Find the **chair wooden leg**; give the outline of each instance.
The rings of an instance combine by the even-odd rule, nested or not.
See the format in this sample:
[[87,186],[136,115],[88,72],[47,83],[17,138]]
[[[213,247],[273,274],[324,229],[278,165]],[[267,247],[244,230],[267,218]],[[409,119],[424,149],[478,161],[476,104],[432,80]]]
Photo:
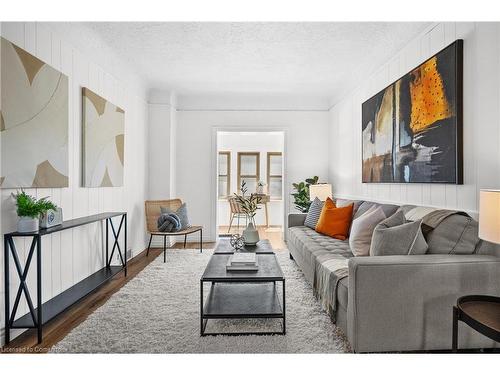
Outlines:
[[166,237],[168,236],[163,236],[164,238],[164,247],[163,245],[164,264],[166,261]]
[[234,214],[232,214],[230,220],[230,224],[229,226],[228,233],[230,233],[232,225],[233,220],[234,218]]
[[184,240],[184,250],[186,248],[187,236],[187,235],[186,233]]
[[153,236],[151,233],[150,238],[147,250],[147,256],[149,256],[150,248]]

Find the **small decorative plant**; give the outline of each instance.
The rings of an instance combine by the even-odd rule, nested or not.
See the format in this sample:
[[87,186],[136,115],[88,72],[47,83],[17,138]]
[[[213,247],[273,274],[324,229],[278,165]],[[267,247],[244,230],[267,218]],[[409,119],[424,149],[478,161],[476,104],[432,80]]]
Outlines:
[[50,209],[55,210],[57,209],[57,206],[46,197],[38,199],[30,195],[23,191],[12,194],[16,201],[17,211],[18,217],[28,217],[34,219],[38,219],[39,217]]
[[305,181],[297,183],[293,183],[292,185],[295,190],[295,192],[291,194],[294,198],[294,202],[296,209],[303,213],[307,213],[311,204],[310,199],[309,190],[309,186],[317,183],[319,179],[318,175],[313,177],[305,180]]
[[257,194],[264,194],[266,183],[267,182],[260,180],[262,181],[258,181],[257,186]]
[[261,207],[257,206],[261,203],[261,197],[258,195],[253,193],[249,195],[247,195],[248,190],[245,181],[242,181],[240,189],[241,195],[235,193],[235,198],[243,211],[247,217],[249,222],[255,224],[254,218],[256,214],[256,211]]

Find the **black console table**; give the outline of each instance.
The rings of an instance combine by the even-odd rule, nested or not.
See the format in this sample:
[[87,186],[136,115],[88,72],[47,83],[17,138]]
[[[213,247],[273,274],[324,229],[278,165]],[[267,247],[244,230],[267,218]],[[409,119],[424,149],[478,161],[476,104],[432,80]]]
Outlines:
[[[38,344],[42,342],[42,326],[72,305],[98,288],[122,270],[127,276],[127,261],[126,257],[127,243],[127,212],[108,212],[65,221],[60,225],[34,232],[25,233],[15,232],[4,234],[5,294],[5,328],[6,346],[10,341],[10,329],[24,329],[37,328]],[[65,230],[106,220],[106,265],[98,271],[42,304],[42,256],[41,237]],[[35,309],[26,280],[30,265],[36,249],[37,278],[36,282],[37,306]],[[24,269],[21,264],[13,238],[15,237],[33,237]],[[10,282],[9,271],[10,255],[12,255],[20,283],[12,310],[10,310]],[[16,315],[21,297],[24,292],[29,309],[28,313],[16,319]],[[116,248],[121,262],[120,266],[110,265]],[[111,254],[109,254],[109,226],[111,228],[114,239]],[[123,253],[118,240],[123,226],[124,230],[124,251]],[[114,226],[112,218],[122,216],[117,231]]]

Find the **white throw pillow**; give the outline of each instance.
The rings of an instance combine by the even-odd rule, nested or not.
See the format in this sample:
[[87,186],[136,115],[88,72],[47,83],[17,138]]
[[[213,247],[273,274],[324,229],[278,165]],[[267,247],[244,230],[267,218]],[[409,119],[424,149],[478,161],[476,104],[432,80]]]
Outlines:
[[368,256],[370,252],[371,241],[374,229],[380,222],[386,219],[386,216],[380,206],[372,206],[369,210],[352,222],[349,240],[350,249],[355,256]]

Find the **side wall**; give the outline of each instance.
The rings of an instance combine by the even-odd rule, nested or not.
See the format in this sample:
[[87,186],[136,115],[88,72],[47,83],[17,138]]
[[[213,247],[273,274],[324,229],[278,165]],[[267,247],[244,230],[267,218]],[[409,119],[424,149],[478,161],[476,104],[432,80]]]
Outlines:
[[[104,49],[81,50],[73,46],[90,42],[88,35],[82,34],[80,41],[66,40],[67,35],[60,30],[61,25],[46,23],[1,23],[1,35],[66,74],[69,78],[69,187],[61,189],[27,189],[28,193],[40,197],[48,196],[63,209],[65,220],[106,211],[128,211],[128,248],[133,256],[145,248],[144,200],[147,193],[147,133],[148,113],[144,90],[137,84],[139,78],[134,75],[121,75],[126,67],[116,65],[116,57]],[[81,86],[86,86],[125,110],[125,159],[124,186],[115,188],[80,188],[81,164]],[[100,224],[93,224],[43,237],[42,271],[43,287],[42,296],[45,301],[76,283],[103,266],[103,233]],[[0,204],[1,211],[0,220],[1,235],[16,229],[17,218],[11,195],[15,190],[2,188]],[[1,346],[4,338],[4,259],[3,241],[0,241],[1,286],[0,293],[0,306]],[[29,245],[28,240],[18,239],[16,243],[22,263],[26,260]],[[31,266],[27,285],[35,291],[36,267]],[[17,290],[18,282],[14,266],[11,260],[11,291]],[[23,298],[17,316],[27,312],[27,306]],[[97,61],[111,63],[105,66],[99,65]],[[11,293],[12,305],[15,295]]]
[[246,131],[259,130],[266,130],[270,131],[281,130],[285,131],[285,173],[288,183],[284,189],[285,211],[294,210],[290,195],[292,182],[300,181],[315,174],[326,180],[328,172],[328,130],[329,120],[327,111],[224,111],[182,110],[177,112],[177,141],[175,182],[177,195],[188,203],[192,223],[204,226],[205,240],[215,241],[216,237],[216,219],[214,203],[217,199],[214,180],[216,169],[215,129],[241,129]]
[[[334,194],[338,196],[391,202],[464,209],[477,215],[478,207],[478,192],[480,188],[500,186],[500,96],[499,92],[500,76],[500,65],[499,24],[479,23],[439,23],[407,45],[404,49],[383,66],[360,87],[347,96],[330,110],[329,159],[329,178],[333,184]],[[457,39],[464,39],[464,185],[424,184],[361,184],[361,106],[363,102],[428,58]]]

